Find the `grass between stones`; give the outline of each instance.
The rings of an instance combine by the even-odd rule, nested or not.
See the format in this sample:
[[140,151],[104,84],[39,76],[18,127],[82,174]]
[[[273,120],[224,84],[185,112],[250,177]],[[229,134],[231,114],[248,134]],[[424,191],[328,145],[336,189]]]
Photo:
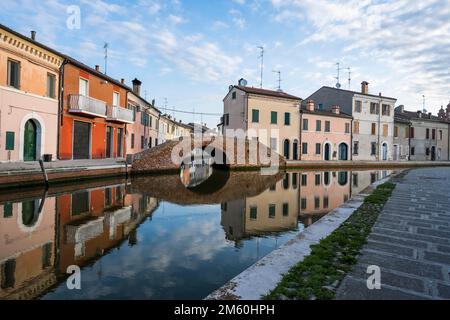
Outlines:
[[357,261],[358,256],[379,214],[395,188],[395,184],[386,183],[379,186],[370,196],[366,197],[363,204],[337,229],[327,237],[321,240],[319,244],[311,246],[311,254],[291,269],[273,291],[262,298],[266,300],[326,300],[334,298],[336,290],[343,279]]

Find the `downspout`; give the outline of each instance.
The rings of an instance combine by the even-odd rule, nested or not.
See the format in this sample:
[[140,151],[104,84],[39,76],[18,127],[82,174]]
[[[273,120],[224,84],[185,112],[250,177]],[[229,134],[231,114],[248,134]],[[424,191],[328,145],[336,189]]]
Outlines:
[[64,68],[65,70],[65,65],[69,63],[69,59],[64,59],[60,67],[59,72],[59,78],[58,95],[59,99],[58,104],[58,118],[57,139],[57,153],[56,157],[59,161],[60,159],[60,153],[61,133],[61,129],[64,123],[64,119],[63,115],[64,109],[64,85],[65,81],[64,80],[65,75]]
[[[301,109],[301,105],[300,107],[300,129],[299,146],[300,150],[299,155],[299,160],[302,161],[302,157],[303,153],[302,143],[303,123],[303,111]],[[301,185],[301,183],[298,184]]]
[[381,134],[381,119],[382,107],[382,103],[381,92],[380,95],[380,103],[378,107],[378,141],[377,145],[378,149],[377,156],[377,161],[380,161],[380,156],[381,148],[380,144]]
[[409,122],[408,127],[409,131],[408,132],[408,138],[409,148],[408,161],[411,161],[411,130],[412,126],[411,122]]
[[352,116],[351,123],[350,132],[351,136],[350,153],[350,158],[352,162],[353,160],[353,146],[354,148],[353,143],[353,124],[354,120]]

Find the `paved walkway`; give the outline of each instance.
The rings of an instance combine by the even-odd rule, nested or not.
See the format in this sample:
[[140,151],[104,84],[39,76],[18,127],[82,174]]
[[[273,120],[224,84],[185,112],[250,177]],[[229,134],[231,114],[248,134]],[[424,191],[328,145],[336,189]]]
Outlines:
[[[342,282],[337,292],[337,299],[450,299],[450,168],[427,168],[413,170],[396,180],[397,186],[374,227],[362,252],[357,264]],[[368,265],[378,265],[381,269],[381,290],[369,290],[365,282],[370,275],[366,273]]]

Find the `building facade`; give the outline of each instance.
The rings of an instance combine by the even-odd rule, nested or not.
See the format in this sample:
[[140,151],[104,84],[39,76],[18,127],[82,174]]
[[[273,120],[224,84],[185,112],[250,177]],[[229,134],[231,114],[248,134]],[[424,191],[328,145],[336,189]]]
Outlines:
[[242,135],[249,139],[258,139],[260,143],[267,145],[273,150],[290,160],[298,160],[300,151],[299,137],[300,121],[300,110],[301,98],[279,91],[275,91],[237,85],[238,86],[230,86],[229,91],[223,101],[224,105],[223,128],[224,136],[228,136],[236,133],[240,131]]
[[339,106],[335,106],[330,110],[318,110],[313,100],[308,100],[305,105],[301,110],[301,129],[300,133],[301,151],[300,160],[319,161],[323,160],[327,161],[334,160],[346,161],[351,159],[352,154],[351,149],[352,138],[351,133],[352,121],[352,117],[346,114],[341,113]]
[[396,108],[396,113],[394,119],[394,136],[393,141],[394,139],[393,159],[395,161],[410,161],[410,140],[411,122],[407,119],[398,115],[397,110],[399,108],[403,108],[403,105]]
[[53,50],[35,41],[35,32],[30,39],[0,24],[0,161],[35,161],[43,158],[46,154],[51,155],[52,159],[56,159],[57,151],[58,123],[58,100],[59,72],[64,58]]
[[117,81],[101,73],[98,66],[93,69],[73,59],[67,59],[64,67],[64,89],[62,93],[62,107],[60,123],[61,127],[60,132],[59,157],[61,160],[119,158],[125,157],[127,125],[132,125],[134,121],[133,111],[127,108],[127,96],[130,89],[122,82]]
[[307,98],[313,100],[319,105],[319,110],[329,110],[336,105],[340,106],[342,111],[353,116],[353,127],[352,156],[353,160],[385,161],[393,159],[394,108],[396,103],[396,99],[378,95],[369,94],[369,84],[366,82],[362,82],[361,92],[338,89],[330,87],[323,87]]
[[421,111],[413,112],[404,110],[403,105],[395,109],[396,119],[396,126],[400,129],[400,121],[407,121],[409,124],[409,128],[408,147],[405,140],[402,145],[398,147],[402,149],[409,148],[409,159],[412,161],[445,161],[449,160],[449,121],[445,118],[433,116],[431,113],[424,113]]

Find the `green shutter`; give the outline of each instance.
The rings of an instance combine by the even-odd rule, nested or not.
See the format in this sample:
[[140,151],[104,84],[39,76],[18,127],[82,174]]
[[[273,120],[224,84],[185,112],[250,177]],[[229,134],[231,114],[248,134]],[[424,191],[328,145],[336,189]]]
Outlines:
[[290,113],[285,113],[285,125],[290,125]]
[[6,150],[14,150],[14,146],[15,134],[14,132],[6,132]]
[[277,112],[273,112],[272,110],[271,115],[271,124],[277,124]]
[[255,109],[253,109],[252,112],[252,122],[254,123],[258,123],[259,121],[259,110]]

